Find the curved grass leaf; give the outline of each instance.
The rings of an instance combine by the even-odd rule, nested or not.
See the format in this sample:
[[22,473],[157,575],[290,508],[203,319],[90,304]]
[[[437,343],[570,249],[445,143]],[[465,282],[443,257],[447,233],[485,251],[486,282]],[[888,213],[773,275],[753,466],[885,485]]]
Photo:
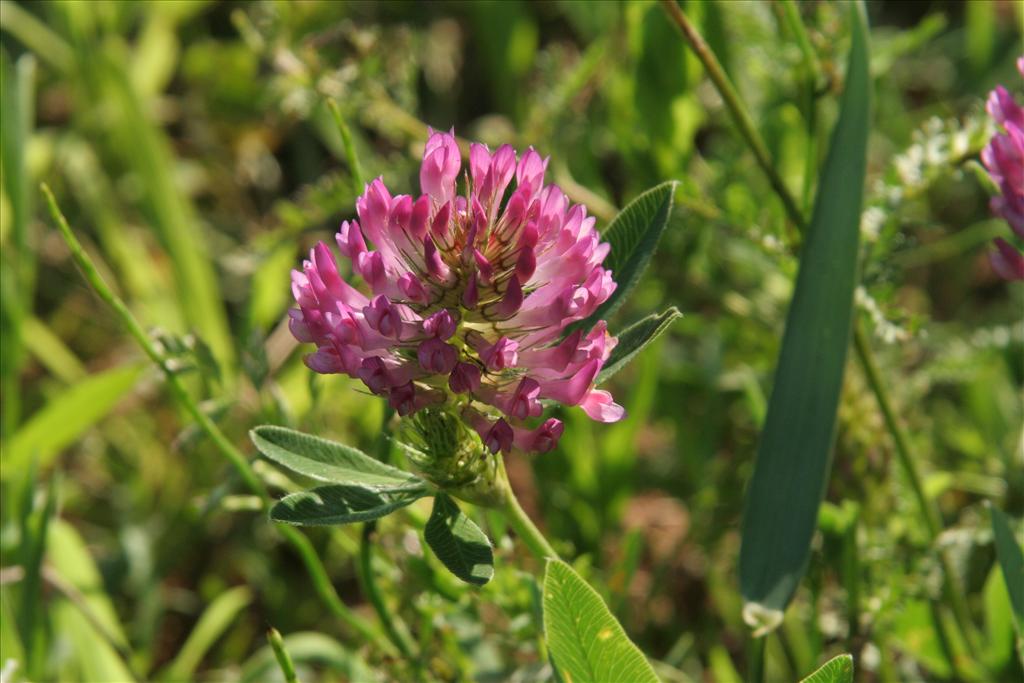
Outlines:
[[325,482],[349,485],[378,490],[420,490],[426,488],[426,483],[416,476],[385,464],[349,446],[278,426],[259,426],[250,431],[250,438],[258,450],[269,459],[297,473]]
[[143,366],[135,364],[116,368],[92,375],[69,387],[30,418],[11,438],[3,449],[4,473],[21,471],[34,456],[38,458],[38,467],[43,468],[66,447],[75,442],[82,434],[110,412],[116,405],[134,386],[143,370]]
[[611,270],[617,285],[616,290],[583,324],[583,329],[589,329],[596,321],[606,318],[625,301],[627,296],[637,284],[649,262],[667,225],[673,202],[677,181],[668,181],[646,191],[635,198],[616,216],[602,233],[602,239],[610,243],[611,249],[603,264],[605,268]]
[[56,516],[48,525],[46,547],[47,561],[62,584],[69,586],[76,598],[59,602],[52,611],[57,632],[68,636],[82,680],[132,681],[131,671],[115,647],[126,650],[129,641],[115,609],[113,600],[106,590],[101,573],[83,538],[73,526]]
[[683,316],[676,307],[672,307],[659,314],[653,314],[636,322],[621,332],[617,334],[618,342],[596,379],[596,384],[600,385],[620,370],[627,364],[644,348],[659,337],[670,325]]
[[852,656],[848,654],[843,654],[832,658],[806,678],[802,679],[801,683],[852,683],[853,679],[854,665]]
[[[380,679],[359,656],[328,636],[315,632],[301,632],[283,636],[283,643],[294,662],[300,664],[312,664],[340,674],[341,680],[346,680],[372,683]],[[275,657],[271,647],[267,646],[255,653],[242,667],[239,679],[240,683],[263,683],[274,678]]]
[[427,494],[426,489],[407,491],[373,491],[360,486],[340,485],[329,485],[289,495],[277,502],[270,511],[271,520],[297,525],[318,526],[346,524],[377,519],[408,505]]
[[802,250],[798,276],[787,319],[775,380],[752,478],[746,498],[740,558],[740,581],[748,624],[763,632],[776,626],[806,570],[812,538],[831,463],[836,416],[852,322],[853,296],[857,273],[858,233],[865,173],[870,93],[866,20],[861,5],[852,5],[852,45],[840,113],[821,175],[812,219]]
[[439,494],[435,497],[433,510],[424,530],[425,539],[440,561],[456,576],[465,582],[477,585],[485,585],[492,577],[494,572],[492,547],[489,539],[479,527],[460,510],[455,501],[445,494]]
[[193,675],[205,655],[219,638],[226,632],[241,611],[248,606],[252,598],[251,591],[245,586],[237,586],[218,595],[203,612],[184,644],[160,678],[166,681],[182,681],[194,679]]
[[657,683],[659,679],[641,651],[630,640],[596,591],[590,586],[567,564],[558,560],[548,560],[543,589],[543,619],[545,636],[554,661],[554,665],[562,679],[568,683]]
[[1010,602],[1019,638],[1024,643],[1024,553],[1019,542],[1012,532],[1009,518],[1000,510],[993,505],[990,508],[992,526],[996,549],[997,558],[1005,581],[1010,598]]

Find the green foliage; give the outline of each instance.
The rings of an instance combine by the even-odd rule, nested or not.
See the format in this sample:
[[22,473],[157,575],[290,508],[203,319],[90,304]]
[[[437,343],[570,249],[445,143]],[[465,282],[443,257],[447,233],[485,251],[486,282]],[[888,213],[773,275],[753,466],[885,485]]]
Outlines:
[[238,586],[225,591],[216,597],[203,612],[189,636],[173,660],[161,674],[161,678],[166,681],[190,680],[205,654],[233,623],[252,600],[251,590],[244,586]]
[[483,585],[490,581],[494,573],[492,547],[490,541],[481,529],[459,509],[458,505],[447,495],[440,493],[434,497],[433,511],[424,528],[424,538],[442,563],[456,576],[465,582],[477,585]]
[[15,472],[27,466],[30,460],[37,458],[44,467],[65,448],[71,444],[98,421],[107,415],[116,405],[136,384],[143,370],[141,365],[131,364],[102,372],[85,378],[66,390],[23,424],[10,439],[3,452],[4,472]]
[[383,491],[424,490],[427,484],[413,475],[385,464],[349,446],[285,428],[267,425],[254,428],[250,433],[250,438],[259,451],[268,458],[297,473],[317,480]]
[[556,667],[562,679],[576,683],[657,683],[659,679],[642,653],[629,639],[598,593],[592,588],[566,563],[556,560],[548,560],[543,587],[543,610],[545,635]]
[[806,570],[819,507],[830,470],[836,418],[850,336],[857,267],[859,224],[866,163],[870,91],[866,19],[861,8],[851,5],[853,40],[840,112],[819,183],[814,212],[801,252],[799,272],[788,314],[771,398],[746,501],[740,558],[740,574],[745,617],[753,628],[769,630],[777,626]]
[[[635,282],[609,323],[620,341],[601,378],[629,416],[614,425],[592,423],[579,409],[558,409],[566,431],[556,451],[534,458],[507,458],[508,476],[527,513],[594,588],[664,681],[742,681],[754,675],[736,560],[740,521],[798,269],[790,218],[696,56],[656,2],[304,3],[38,3],[4,0],[0,18],[0,257],[0,649],[11,680],[155,680],[198,639],[206,641],[189,681],[285,681],[264,636],[268,623],[281,630],[299,681],[540,680],[555,678],[542,628],[543,595],[520,535],[499,512],[457,505],[493,540],[493,575],[483,587],[462,582],[423,543],[431,505],[424,498],[378,521],[372,534],[352,525],[299,529],[268,524],[258,488],[274,499],[317,485],[418,487],[360,459],[406,471],[424,453],[493,467],[477,445],[455,450],[430,424],[411,438],[357,380],[311,374],[286,328],[290,275],[315,241],[331,243],[339,221],[353,218],[358,177],[383,176],[393,193],[415,193],[426,125],[551,156],[548,176],[606,226],[647,189],[679,179],[664,227],[640,220],[611,256],[622,293],[629,260],[616,257],[661,231],[653,255],[636,248]],[[996,82],[1022,96],[1016,71],[1022,11],[1015,3],[973,4],[962,12],[871,2],[872,121],[856,306],[944,534],[933,541],[864,375],[850,362],[839,399],[834,461],[807,567],[780,629],[762,639],[764,680],[797,681],[836,651],[853,654],[860,678],[885,683],[907,680],[1020,681],[1024,670],[1014,651],[1014,613],[987,505],[1000,508],[1018,533],[1024,492],[1020,453],[1024,288],[994,278],[986,258],[992,238],[1011,234],[988,210],[993,188],[977,157],[993,131],[982,103]],[[848,73],[851,24],[845,2],[726,3],[683,0],[678,4],[723,65],[796,206],[810,213]],[[45,180],[102,276],[141,324],[139,336],[165,344],[176,377],[224,439],[212,440],[158,374],[137,370],[135,341],[85,285],[34,188]],[[259,424],[279,424],[353,447],[316,460],[276,432],[266,438],[285,454],[245,458],[246,432]],[[977,647],[970,653],[943,597],[937,549],[949,550]],[[239,586],[253,596],[213,638],[195,633],[211,606]],[[326,101],[333,100],[351,136],[347,148]],[[80,388],[117,375],[121,391]],[[225,445],[238,455],[231,468],[220,451]]]
[[318,526],[348,524],[378,519],[412,503],[427,494],[426,488],[409,490],[405,488],[372,490],[355,485],[328,485],[289,495],[280,500],[271,508],[270,517],[275,521],[304,526]]
[[854,667],[852,655],[844,654],[832,658],[808,676],[800,681],[803,683],[852,683],[854,679]]
[[136,679],[121,653],[127,648],[128,639],[111,599],[105,592],[99,569],[86,547],[85,542],[74,528],[60,520],[54,520],[49,527],[47,545],[47,557],[58,579],[50,582],[61,589],[63,599],[54,606],[53,619],[60,633],[67,633],[75,655],[65,676],[85,680],[129,681]]
[[[1024,644],[1024,552],[1018,539],[1011,529],[1011,522],[1004,513],[994,506],[990,506],[991,522],[995,543],[997,557],[1006,585],[1019,642]],[[1024,646],[1018,645],[1018,651],[1024,655]]]
[[631,325],[615,335],[619,341],[599,373],[596,383],[601,384],[607,380],[634,359],[638,353],[664,333],[674,321],[682,317],[682,313],[673,307],[659,314],[653,314]]
[[602,233],[602,237],[611,247],[609,254],[605,259],[604,266],[611,270],[617,284],[615,291],[582,325],[586,328],[598,320],[605,319],[625,302],[645,271],[656,249],[668,222],[677,185],[676,181],[669,181],[651,189],[638,196],[618,214]]
[[[335,640],[318,632],[299,632],[281,638],[283,647],[299,667],[309,664],[317,664],[347,680],[373,683],[381,679],[362,660]],[[274,679],[277,666],[276,657],[271,646],[265,646],[244,663],[238,683],[261,683]]]

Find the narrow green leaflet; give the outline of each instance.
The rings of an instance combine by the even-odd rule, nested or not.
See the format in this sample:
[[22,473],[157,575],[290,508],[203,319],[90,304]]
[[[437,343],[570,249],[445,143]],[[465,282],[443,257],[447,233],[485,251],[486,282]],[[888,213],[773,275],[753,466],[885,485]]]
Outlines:
[[588,329],[599,320],[606,318],[625,301],[627,296],[637,284],[649,262],[667,225],[673,202],[677,181],[668,181],[640,194],[617,215],[602,233],[602,238],[610,244],[611,249],[603,265],[612,271],[617,285],[613,293],[583,324],[584,329]]
[[494,572],[491,542],[481,529],[461,511],[455,502],[449,496],[440,493],[435,497],[433,510],[424,530],[425,539],[438,558],[454,575],[465,582],[477,585],[485,585],[492,577]]
[[297,473],[325,482],[357,486],[377,490],[421,490],[426,488],[426,482],[411,474],[387,465],[349,446],[278,426],[259,426],[250,431],[250,438],[258,450],[269,459]]
[[567,564],[558,560],[548,560],[543,589],[543,618],[545,635],[558,673],[566,683],[657,683],[659,679],[641,651],[630,640],[596,591],[591,587]]
[[632,361],[636,355],[650,343],[657,339],[670,325],[683,316],[676,307],[672,307],[659,314],[653,314],[636,322],[621,332],[617,334],[618,342],[596,379],[596,384],[600,385]]
[[360,486],[342,485],[328,485],[289,495],[277,502],[270,511],[270,518],[275,521],[304,526],[318,526],[346,524],[377,519],[408,505],[427,494],[427,489],[394,491],[373,491]]
[[39,468],[44,467],[66,447],[75,442],[83,433],[108,414],[133,387],[144,369],[141,365],[133,364],[119,367],[89,376],[66,389],[30,418],[11,438],[3,449],[4,473],[18,471],[25,467],[33,456],[37,456]]
[[1011,529],[1010,521],[1007,515],[994,506],[990,506],[991,519],[998,561],[1005,580],[1016,625],[1020,639],[1024,639],[1024,553],[1019,542],[1015,537]]
[[218,595],[203,612],[177,655],[160,677],[164,681],[178,681],[191,680],[203,657],[236,620],[241,611],[249,605],[252,599],[251,591],[245,586],[236,586]]
[[852,656],[848,654],[843,654],[832,658],[806,678],[802,679],[801,683],[853,683],[853,679],[854,665]]
[[830,471],[836,416],[852,322],[854,288],[857,277],[858,236],[865,171],[869,115],[870,86],[866,21],[861,4],[852,4],[852,41],[846,85],[840,104],[840,114],[821,175],[811,223],[805,237],[795,289],[787,317],[782,346],[753,475],[747,494],[740,553],[740,584],[745,603],[744,616],[749,625],[764,633],[776,626],[806,570],[819,507]]

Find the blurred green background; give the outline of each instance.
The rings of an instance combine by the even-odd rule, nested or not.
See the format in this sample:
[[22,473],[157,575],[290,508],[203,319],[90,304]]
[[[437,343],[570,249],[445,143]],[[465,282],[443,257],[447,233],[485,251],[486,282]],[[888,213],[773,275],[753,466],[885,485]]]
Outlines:
[[[291,301],[288,274],[309,247],[354,214],[354,197],[341,140],[324,98],[334,98],[351,127],[366,176],[382,175],[393,192],[413,192],[427,124],[492,144],[532,145],[551,158],[548,174],[604,224],[637,193],[667,179],[680,180],[673,217],[650,271],[611,329],[674,304],[686,317],[610,384],[630,418],[610,427],[565,410],[566,434],[558,450],[537,458],[511,457],[508,468],[525,506],[595,586],[667,681],[729,681],[744,676],[746,636],[736,575],[742,495],[751,471],[797,261],[782,247],[786,216],[697,62],[657,4],[650,2],[4,2],[0,3],[2,58],[2,486],[0,660],[18,660],[8,680],[276,680],[264,630],[279,628],[308,680],[410,680],[409,664],[369,648],[320,604],[300,563],[225,462],[164,391],[162,379],[80,277],[46,213],[37,183],[46,180],[104,275],[168,352],[202,406],[247,453],[246,430],[259,423],[280,423],[372,450],[377,448],[384,405],[346,377],[312,375],[281,322]],[[989,215],[987,190],[973,161],[993,131],[982,110],[987,91],[1001,81],[1020,94],[1021,4],[1010,2],[870,2],[875,98],[858,303],[946,529],[939,542],[950,548],[991,671],[1002,680],[1021,680],[1007,595],[995,562],[985,500],[1019,519],[1023,511],[1024,288],[999,281],[987,264],[988,242],[1008,229]],[[768,680],[795,680],[835,652],[853,652],[860,680],[951,680],[962,643],[941,642],[931,615],[939,589],[935,557],[859,367],[847,371],[834,464],[808,573],[783,628],[768,641]],[[498,542],[496,579],[481,590],[459,584],[420,546],[425,510],[415,507],[380,524],[374,568],[382,593],[424,651],[423,675],[430,680],[547,680],[531,559],[512,545],[498,516],[476,515]],[[849,42],[845,7],[828,1],[798,4],[818,64],[811,78],[779,2],[685,2],[683,6],[735,81],[792,192],[808,207],[832,125]],[[308,532],[345,603],[373,619],[356,572],[359,529]],[[277,469],[257,464],[275,494],[296,488]]]

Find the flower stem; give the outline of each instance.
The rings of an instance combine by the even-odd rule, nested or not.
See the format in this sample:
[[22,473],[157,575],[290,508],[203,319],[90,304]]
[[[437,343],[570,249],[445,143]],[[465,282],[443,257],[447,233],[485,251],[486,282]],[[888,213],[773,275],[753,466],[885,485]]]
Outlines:
[[500,508],[516,533],[538,560],[560,559],[559,555],[523,509],[509,483],[502,456],[497,456],[499,469],[498,478],[506,492]]
[[[173,397],[195,421],[199,427],[235,469],[248,489],[261,499],[264,509],[269,507],[270,500],[269,493],[245,456],[224,434],[208,415],[202,411],[186,389],[180,378],[125,304],[113,291],[99,273],[94,263],[75,236],[58,206],[50,188],[44,182],[41,187],[51,215],[84,277],[102,301],[109,305],[124,327],[163,374]],[[323,565],[308,538],[289,526],[278,524],[278,529],[300,556],[320,598],[337,617],[364,638],[372,641],[388,653],[394,653],[394,649],[378,630],[348,608],[337,594]]]

